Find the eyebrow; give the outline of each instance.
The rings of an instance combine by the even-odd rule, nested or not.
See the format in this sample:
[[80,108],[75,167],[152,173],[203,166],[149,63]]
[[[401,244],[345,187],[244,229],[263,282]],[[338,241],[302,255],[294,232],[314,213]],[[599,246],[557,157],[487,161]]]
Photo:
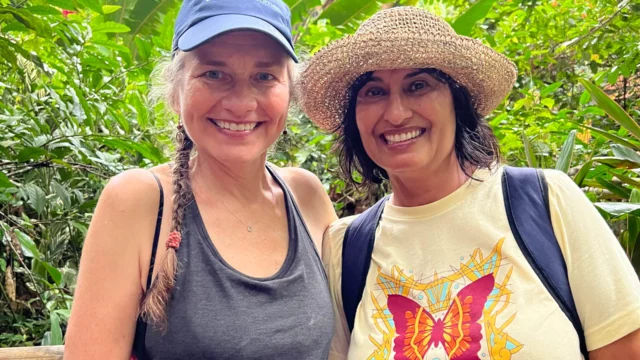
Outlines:
[[[254,64],[256,68],[269,68],[273,67],[277,65],[277,61],[258,61]],[[205,65],[219,67],[226,67],[227,65],[224,61],[218,60],[214,60],[210,59],[203,61],[204,66]]]
[[420,69],[416,71],[408,74],[404,77],[405,79],[409,78],[414,77],[423,73],[427,73],[429,76],[430,69]]
[[[421,74],[426,73],[429,75],[430,69],[420,69],[405,75],[404,79],[406,79],[414,77]],[[379,77],[373,76],[366,80],[366,82],[362,85],[365,85],[370,82],[385,82]]]

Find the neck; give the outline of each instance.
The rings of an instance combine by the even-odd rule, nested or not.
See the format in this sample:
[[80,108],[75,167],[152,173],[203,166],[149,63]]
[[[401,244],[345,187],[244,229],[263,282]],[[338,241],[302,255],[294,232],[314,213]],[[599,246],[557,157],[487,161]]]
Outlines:
[[[450,158],[437,164],[431,165],[419,170],[399,173],[395,174],[388,174],[393,192],[392,203],[397,206],[406,207],[412,207],[424,205],[432,203],[444,198],[455,191],[466,183],[469,178],[460,166],[454,153]],[[471,173],[475,169],[469,168],[466,173]]]
[[250,204],[254,202],[266,193],[271,194],[269,178],[265,167],[266,163],[266,153],[258,159],[248,162],[237,162],[232,164],[219,161],[213,157],[202,154],[198,154],[194,161],[194,166],[191,172],[192,182],[201,187],[201,191],[209,192],[218,197],[222,197],[227,199],[231,198],[243,204]]

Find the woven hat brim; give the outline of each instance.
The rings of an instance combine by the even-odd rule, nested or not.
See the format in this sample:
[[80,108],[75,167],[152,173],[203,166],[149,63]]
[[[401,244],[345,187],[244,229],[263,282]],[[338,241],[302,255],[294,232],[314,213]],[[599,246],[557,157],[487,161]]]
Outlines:
[[303,110],[316,125],[324,130],[331,131],[336,129],[341,122],[347,105],[349,88],[360,75],[369,71],[410,68],[434,68],[443,71],[469,90],[476,110],[483,116],[494,110],[510,92],[517,77],[517,69],[509,59],[474,39],[462,36],[446,36],[425,38],[417,36],[404,36],[395,38],[391,36],[365,34],[348,36],[334,42],[321,50],[313,56],[301,71],[298,86],[301,95],[300,104]]

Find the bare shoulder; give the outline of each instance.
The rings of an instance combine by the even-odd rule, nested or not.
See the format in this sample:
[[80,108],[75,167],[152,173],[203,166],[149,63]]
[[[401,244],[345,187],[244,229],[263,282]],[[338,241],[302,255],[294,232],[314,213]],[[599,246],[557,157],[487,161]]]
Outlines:
[[317,196],[327,196],[324,187],[316,175],[306,169],[293,167],[286,167],[284,168],[275,168],[279,175],[284,179],[287,184],[296,195],[296,197]]
[[105,187],[100,197],[99,202],[103,205],[110,205],[118,209],[132,208],[141,209],[147,208],[150,203],[158,204],[159,196],[159,189],[157,183],[152,175],[148,170],[138,169],[132,169],[123,172],[111,178]]
[[324,233],[331,223],[337,219],[336,214],[330,199],[324,187],[316,175],[305,169],[290,167],[284,168],[276,168],[276,172],[281,176],[290,189],[307,224],[318,249],[322,249],[322,239]]

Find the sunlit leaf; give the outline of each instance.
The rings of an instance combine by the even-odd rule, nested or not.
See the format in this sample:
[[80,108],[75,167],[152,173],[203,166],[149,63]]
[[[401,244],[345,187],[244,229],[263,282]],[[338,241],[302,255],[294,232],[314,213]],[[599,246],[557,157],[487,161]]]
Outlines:
[[99,23],[92,26],[93,33],[125,33],[130,31],[131,29],[127,26],[123,24],[110,21],[102,23]]
[[578,123],[574,123],[577,125],[590,130],[595,133],[601,135],[606,138],[616,143],[633,149],[640,150],[640,146],[631,142],[627,139],[592,126],[585,125]]
[[486,17],[496,0],[480,0],[475,3],[464,13],[456,19],[452,25],[454,29],[459,35],[470,36],[473,29],[477,22],[481,20]]
[[599,88],[592,83],[585,79],[579,79],[580,83],[584,86],[598,105],[614,120],[637,138],[640,139],[640,126],[613,100]]
[[564,143],[561,151],[556,165],[556,169],[567,173],[570,167],[574,149],[576,134],[576,130],[572,130],[567,137]]

